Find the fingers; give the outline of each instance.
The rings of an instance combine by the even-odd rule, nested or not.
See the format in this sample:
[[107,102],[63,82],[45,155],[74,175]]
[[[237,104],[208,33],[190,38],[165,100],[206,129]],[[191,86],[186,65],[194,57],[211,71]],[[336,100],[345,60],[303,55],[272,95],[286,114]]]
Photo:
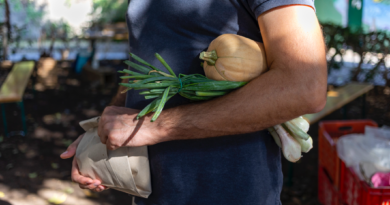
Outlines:
[[85,177],[80,174],[79,169],[77,164],[76,159],[73,159],[72,164],[72,172],[71,170],[72,181],[78,183],[80,188],[84,189],[88,189],[99,192],[104,190],[108,189],[107,187],[103,186],[99,180],[94,180],[88,177]]
[[100,139],[103,144],[106,144],[107,138],[107,136],[105,132],[104,131],[103,117],[101,117],[99,121],[98,128],[98,135]]
[[72,181],[80,184],[84,186],[86,186],[92,184],[93,184],[94,180],[90,179],[92,178],[82,176],[79,171],[79,169],[75,157],[72,162],[72,166],[71,175]]
[[94,190],[93,188],[93,191],[98,192],[100,192],[108,189],[108,188],[102,185],[97,186]]
[[68,147],[66,151],[59,156],[63,159],[65,159],[73,157],[76,152],[77,147],[81,140],[84,135],[83,133],[82,135],[81,135],[70,145]]
[[107,140],[106,147],[107,145],[107,149],[111,150],[115,150],[115,149],[119,148],[119,146],[113,145],[111,141],[109,140]]
[[92,190],[97,189],[100,187],[102,187],[101,182],[98,180],[92,180],[94,181],[90,184],[80,184],[79,182],[79,187],[83,189],[88,189]]

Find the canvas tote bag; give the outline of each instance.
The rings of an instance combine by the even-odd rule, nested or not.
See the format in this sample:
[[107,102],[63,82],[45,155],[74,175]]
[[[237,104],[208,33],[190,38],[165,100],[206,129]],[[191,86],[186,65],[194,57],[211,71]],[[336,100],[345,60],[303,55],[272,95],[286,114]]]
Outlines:
[[136,196],[147,198],[151,193],[151,185],[149,161],[148,157],[147,146],[137,147],[122,147],[115,150],[108,150],[105,144],[102,144],[97,133],[97,129],[99,117],[79,122],[80,125],[86,132],[78,146],[75,157],[81,173],[84,176],[100,180],[104,186],[124,192]]

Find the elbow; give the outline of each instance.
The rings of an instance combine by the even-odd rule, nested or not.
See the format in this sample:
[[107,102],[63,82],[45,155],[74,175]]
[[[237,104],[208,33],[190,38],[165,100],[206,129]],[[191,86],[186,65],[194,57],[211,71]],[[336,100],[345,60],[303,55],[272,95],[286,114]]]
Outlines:
[[315,113],[319,112],[324,109],[325,105],[326,105],[327,95],[327,84],[323,85],[319,85],[313,86],[307,90],[309,91],[302,97],[306,100],[304,100],[304,113],[307,114]]
[[308,114],[320,112],[322,110],[323,110],[326,104],[326,94],[323,96],[318,96],[317,99],[313,100],[313,101],[310,106],[308,106],[307,114],[308,112]]

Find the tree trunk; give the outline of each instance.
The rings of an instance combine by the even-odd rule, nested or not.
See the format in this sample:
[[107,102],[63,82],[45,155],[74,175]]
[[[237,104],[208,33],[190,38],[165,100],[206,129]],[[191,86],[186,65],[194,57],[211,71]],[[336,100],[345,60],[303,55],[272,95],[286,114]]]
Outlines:
[[50,44],[48,53],[52,58],[53,54],[54,46],[56,38],[55,39],[54,35],[52,35]]
[[8,0],[4,0],[5,8],[5,19],[3,31],[3,60],[6,60],[8,56],[8,40],[10,39],[11,35],[10,15],[10,12]]

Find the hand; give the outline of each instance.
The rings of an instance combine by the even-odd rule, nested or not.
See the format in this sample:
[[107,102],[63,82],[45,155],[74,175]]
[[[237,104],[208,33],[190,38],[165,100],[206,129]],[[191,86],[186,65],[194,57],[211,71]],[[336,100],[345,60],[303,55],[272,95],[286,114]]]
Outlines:
[[[99,180],[94,180],[88,177],[85,177],[80,174],[78,166],[75,158],[73,158],[71,175],[72,181],[78,183],[80,188],[85,189],[89,189],[98,192],[108,189],[107,187],[103,186]],[[64,159],[70,158],[74,156],[76,152],[77,147],[81,140],[83,136],[84,135],[81,135],[69,146],[65,152],[60,155],[61,158]]]
[[105,108],[99,120],[98,133],[102,143],[106,145],[108,149],[113,150],[125,146],[137,146],[152,145],[158,143],[162,141],[158,134],[161,134],[157,128],[159,123],[157,122],[150,122],[150,116],[146,116],[136,121],[136,117],[140,111],[138,110],[122,107],[110,106]]

